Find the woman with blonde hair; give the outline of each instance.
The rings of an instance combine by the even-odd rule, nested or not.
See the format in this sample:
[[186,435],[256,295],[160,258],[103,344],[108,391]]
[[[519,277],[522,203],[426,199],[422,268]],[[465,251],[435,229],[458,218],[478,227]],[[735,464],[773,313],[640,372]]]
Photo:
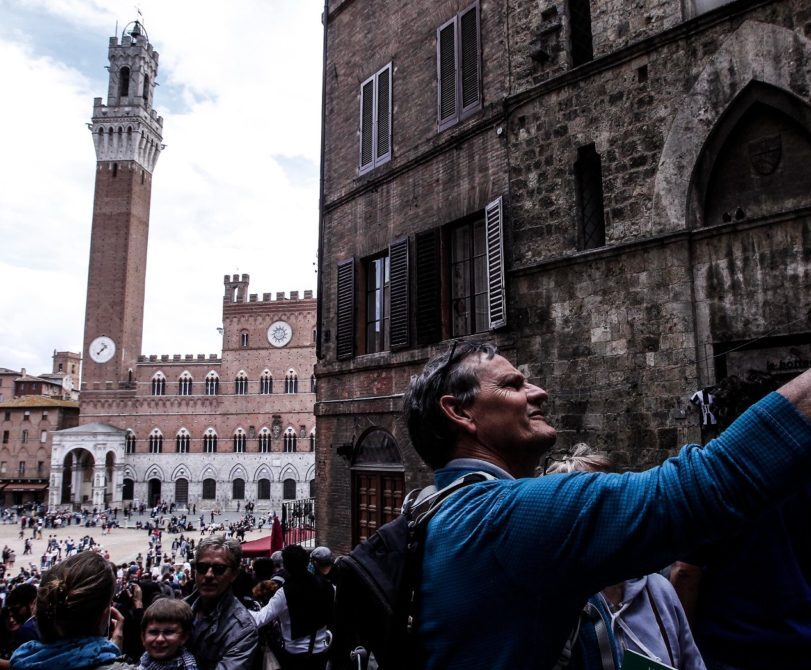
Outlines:
[[87,669],[116,670],[133,670],[137,667],[123,662],[120,651],[123,640],[123,617],[112,605],[116,582],[113,564],[95,552],[85,551],[70,557],[47,572],[43,578],[37,594],[36,619],[41,638],[21,645],[12,655],[10,667],[14,670],[76,670]]

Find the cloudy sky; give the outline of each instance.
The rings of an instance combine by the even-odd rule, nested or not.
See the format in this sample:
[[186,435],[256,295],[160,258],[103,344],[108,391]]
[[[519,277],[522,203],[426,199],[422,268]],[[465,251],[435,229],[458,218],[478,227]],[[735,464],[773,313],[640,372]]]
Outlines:
[[141,10],[149,39],[161,56],[154,105],[164,118],[164,149],[154,172],[147,275],[143,354],[219,353],[224,273],[250,273],[252,293],[315,289],[322,42],[320,0],[0,0],[0,55],[2,159],[0,163],[0,366],[37,373],[50,371],[52,350],[81,351],[96,157],[87,124],[91,119],[94,97],[107,97],[107,41]]

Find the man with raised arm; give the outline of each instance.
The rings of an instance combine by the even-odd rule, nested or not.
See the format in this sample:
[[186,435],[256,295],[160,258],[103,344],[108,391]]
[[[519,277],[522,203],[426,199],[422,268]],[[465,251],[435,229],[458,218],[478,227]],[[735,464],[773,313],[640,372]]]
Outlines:
[[441,488],[468,472],[482,470],[494,475],[494,480],[469,485],[448,498],[429,524],[422,567],[417,627],[421,666],[429,670],[540,670],[553,668],[587,597],[605,586],[657,570],[690,549],[730,531],[799,488],[811,478],[811,372],[807,372],[753,406],[717,439],[702,448],[689,444],[674,458],[645,472],[617,474],[579,472],[540,478],[533,477],[541,457],[555,444],[555,430],[545,419],[546,392],[533,384],[489,343],[465,342],[428,362],[422,374],[412,379],[404,398],[404,416],[414,448],[435,472],[436,485]]

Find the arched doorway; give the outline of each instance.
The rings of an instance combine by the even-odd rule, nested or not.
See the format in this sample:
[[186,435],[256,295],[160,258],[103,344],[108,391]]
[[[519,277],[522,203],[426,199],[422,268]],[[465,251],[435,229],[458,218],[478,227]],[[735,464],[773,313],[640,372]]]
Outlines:
[[122,501],[132,501],[134,498],[134,480],[130,478],[123,478],[122,497]]
[[149,480],[148,487],[148,504],[151,508],[155,506],[161,501],[161,479],[154,478]]
[[188,500],[188,493],[189,483],[187,479],[183,478],[180,478],[175,481],[175,504],[182,506],[187,506]]
[[72,450],[65,455],[63,462],[63,473],[61,503],[77,506],[86,503],[92,502],[93,471],[95,464],[95,459],[89,451],[80,448]]
[[400,453],[394,438],[387,430],[380,428],[372,428],[362,435],[355,446],[351,468],[352,488],[352,511],[353,545],[372,535],[379,527],[398,516],[402,505],[404,494],[404,470]]

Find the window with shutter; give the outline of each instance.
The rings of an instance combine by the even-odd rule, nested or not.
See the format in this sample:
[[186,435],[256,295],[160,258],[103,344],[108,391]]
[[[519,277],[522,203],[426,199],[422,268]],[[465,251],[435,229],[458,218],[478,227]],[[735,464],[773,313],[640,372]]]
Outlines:
[[389,64],[361,84],[360,135],[360,155],[359,170],[362,174],[390,160],[391,154],[391,64]]
[[349,259],[337,265],[337,298],[336,337],[337,357],[339,360],[351,358],[354,354],[354,259]]
[[505,284],[504,278],[502,198],[500,197],[485,207],[485,215],[487,254],[488,300],[489,316],[489,329],[492,330],[506,325]]
[[454,227],[450,232],[450,311],[451,335],[455,337],[486,331],[489,325],[488,312],[487,257],[485,221],[479,217],[477,220]]
[[410,343],[409,292],[409,277],[408,238],[403,238],[392,243],[389,247],[390,269],[390,346],[392,350],[408,347]]
[[389,292],[390,260],[388,254],[365,262],[366,278],[365,314],[366,324],[365,353],[383,352],[389,348]]
[[441,316],[441,273],[440,250],[440,229],[434,229],[415,235],[415,316],[417,344],[421,346],[440,341],[442,337]]
[[479,11],[479,4],[475,3],[438,28],[437,33],[438,130],[441,131],[455,124],[481,108],[481,61]]

